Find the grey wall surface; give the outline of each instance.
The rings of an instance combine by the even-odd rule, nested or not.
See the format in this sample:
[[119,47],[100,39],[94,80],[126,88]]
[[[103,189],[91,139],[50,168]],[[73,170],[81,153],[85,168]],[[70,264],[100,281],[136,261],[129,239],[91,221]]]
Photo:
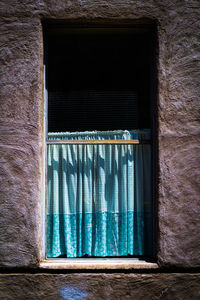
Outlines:
[[[199,185],[200,178],[199,161],[199,144],[200,136],[199,132],[200,58],[199,36],[200,30],[200,2],[196,0],[176,0],[172,1],[158,0],[114,0],[101,1],[83,0],[20,0],[1,0],[0,5],[0,109],[0,183],[1,188],[0,231],[0,266],[4,268],[38,268],[41,257],[42,233],[42,172],[43,80],[43,46],[41,21],[47,19],[79,22],[102,23],[137,22],[137,20],[146,18],[157,22],[158,38],[158,59],[157,63],[158,79],[158,168],[157,172],[158,184],[158,230],[157,253],[158,263],[161,268],[196,268],[200,266]],[[14,281],[18,285],[23,285],[25,280],[30,293],[39,275],[31,275],[36,279],[30,279],[29,275],[8,275],[2,275],[3,290],[6,294],[7,279],[11,293],[4,298],[11,299],[15,289]],[[166,282],[173,288],[173,282],[184,287],[187,281],[187,275],[180,275],[177,280],[175,275],[154,275],[156,281],[155,286],[167,276],[167,281],[161,284],[160,292],[165,294]],[[143,282],[142,274],[138,280],[133,274],[124,276],[128,288],[138,286]],[[61,276],[63,282],[75,278],[61,275],[48,275],[51,283],[59,281]],[[108,283],[109,294],[108,299],[113,299],[113,292],[117,283]],[[197,275],[188,275],[195,287],[197,292]],[[124,295],[117,299],[130,299],[136,293],[131,289],[129,297]],[[187,299],[182,296],[177,298],[171,294],[167,299]],[[151,276],[144,275],[148,285]],[[154,293],[155,299],[160,299],[159,293]],[[51,299],[57,299],[54,294],[49,294]],[[108,281],[107,277],[98,282]],[[39,288],[38,293],[42,293]],[[144,297],[140,299],[149,299]]]

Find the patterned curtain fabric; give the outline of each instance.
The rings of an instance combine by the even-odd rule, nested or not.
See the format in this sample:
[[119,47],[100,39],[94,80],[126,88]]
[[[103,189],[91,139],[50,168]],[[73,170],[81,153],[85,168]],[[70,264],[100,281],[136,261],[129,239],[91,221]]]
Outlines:
[[[150,144],[130,145],[95,145],[48,145],[47,195],[47,257],[57,257],[61,255],[68,257],[80,257],[87,256],[104,257],[109,256],[146,255],[150,254],[151,236],[151,150]],[[48,138],[53,139],[84,140],[131,139],[150,140],[150,130],[134,130],[132,131],[123,131],[60,133],[49,133]]]

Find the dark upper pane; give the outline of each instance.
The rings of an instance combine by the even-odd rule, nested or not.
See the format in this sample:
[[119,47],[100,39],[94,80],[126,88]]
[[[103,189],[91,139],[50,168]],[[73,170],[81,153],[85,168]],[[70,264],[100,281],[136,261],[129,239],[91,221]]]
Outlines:
[[52,132],[69,131],[132,129],[150,127],[150,116],[149,107],[150,99],[151,51],[152,43],[151,36],[146,34],[107,34],[95,35],[95,31],[93,34],[84,35],[80,34],[50,35],[47,39],[47,54],[48,102],[48,131]]

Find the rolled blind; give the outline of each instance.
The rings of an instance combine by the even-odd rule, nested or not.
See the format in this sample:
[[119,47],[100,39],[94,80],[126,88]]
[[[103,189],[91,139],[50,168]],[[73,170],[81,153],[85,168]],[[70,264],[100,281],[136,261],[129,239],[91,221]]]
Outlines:
[[98,130],[133,129],[138,128],[138,99],[136,91],[124,90],[112,90],[88,89],[89,90],[53,91],[49,91],[48,108],[48,132],[73,131]]

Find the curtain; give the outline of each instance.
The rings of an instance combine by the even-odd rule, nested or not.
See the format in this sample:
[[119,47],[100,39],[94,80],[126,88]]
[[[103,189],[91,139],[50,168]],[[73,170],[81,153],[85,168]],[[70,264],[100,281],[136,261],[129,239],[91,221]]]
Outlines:
[[[151,149],[150,144],[130,145],[107,145],[96,145],[92,144],[84,145],[63,145],[49,144],[48,148],[47,191],[47,257],[56,257],[60,256],[73,257],[93,256],[97,257],[124,256],[132,255],[136,256],[149,254],[151,241]],[[131,139],[150,140],[150,130],[134,130],[132,131],[113,131],[101,132],[49,133],[48,138],[53,139],[84,140]]]

